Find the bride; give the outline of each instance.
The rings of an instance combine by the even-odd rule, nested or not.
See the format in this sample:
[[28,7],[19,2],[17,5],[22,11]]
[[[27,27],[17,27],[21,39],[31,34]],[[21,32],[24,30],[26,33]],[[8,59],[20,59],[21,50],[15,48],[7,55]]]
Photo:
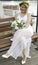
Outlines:
[[31,24],[31,16],[28,12],[29,3],[25,1],[26,2],[22,2],[19,4],[20,8],[20,13],[14,17],[16,17],[16,19],[18,19],[24,22],[25,24],[25,28],[17,30],[14,35],[12,39],[10,40],[12,40],[12,44],[8,51],[7,52],[7,53],[2,55],[2,57],[7,58],[11,56],[16,59],[17,59],[17,57],[21,56],[22,58],[21,64],[22,62],[22,64],[26,63],[26,59],[28,58],[32,58],[30,56],[30,52],[31,42],[32,38],[31,38],[33,34],[33,30]]

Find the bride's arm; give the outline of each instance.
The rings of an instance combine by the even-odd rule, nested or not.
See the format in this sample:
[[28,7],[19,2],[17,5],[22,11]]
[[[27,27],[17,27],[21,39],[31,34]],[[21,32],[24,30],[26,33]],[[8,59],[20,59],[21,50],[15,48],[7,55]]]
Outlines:
[[32,17],[30,13],[29,12],[27,19],[28,25],[29,23],[32,27]]
[[27,26],[32,25],[32,19],[31,14],[27,14],[27,20],[26,27],[29,27]]

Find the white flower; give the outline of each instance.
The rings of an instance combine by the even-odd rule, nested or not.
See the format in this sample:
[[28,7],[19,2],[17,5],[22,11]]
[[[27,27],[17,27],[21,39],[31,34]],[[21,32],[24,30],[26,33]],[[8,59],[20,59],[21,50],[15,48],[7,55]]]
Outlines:
[[13,23],[12,21],[11,27],[15,26],[13,25],[17,26],[17,24],[15,20]]
[[15,29],[19,29],[16,25],[15,28]]
[[20,22],[21,24],[21,21],[17,20],[19,24]]

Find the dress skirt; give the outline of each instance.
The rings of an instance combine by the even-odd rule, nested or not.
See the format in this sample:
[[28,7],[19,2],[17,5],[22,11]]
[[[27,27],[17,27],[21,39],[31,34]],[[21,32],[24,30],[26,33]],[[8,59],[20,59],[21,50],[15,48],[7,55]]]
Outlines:
[[28,51],[30,51],[31,41],[32,39],[31,38],[33,34],[33,30],[31,26],[29,24],[29,27],[27,28],[20,29],[16,31],[12,39],[11,38],[12,42],[12,43],[8,51],[7,52],[9,55],[16,59],[18,58],[16,57],[21,57],[22,56],[22,52],[24,48],[26,51],[26,57],[28,57],[30,52]]

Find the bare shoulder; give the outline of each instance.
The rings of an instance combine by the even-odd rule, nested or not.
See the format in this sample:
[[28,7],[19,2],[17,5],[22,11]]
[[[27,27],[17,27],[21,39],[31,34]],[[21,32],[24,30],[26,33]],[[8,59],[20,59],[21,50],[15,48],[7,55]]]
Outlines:
[[30,17],[31,17],[31,13],[26,14]]

